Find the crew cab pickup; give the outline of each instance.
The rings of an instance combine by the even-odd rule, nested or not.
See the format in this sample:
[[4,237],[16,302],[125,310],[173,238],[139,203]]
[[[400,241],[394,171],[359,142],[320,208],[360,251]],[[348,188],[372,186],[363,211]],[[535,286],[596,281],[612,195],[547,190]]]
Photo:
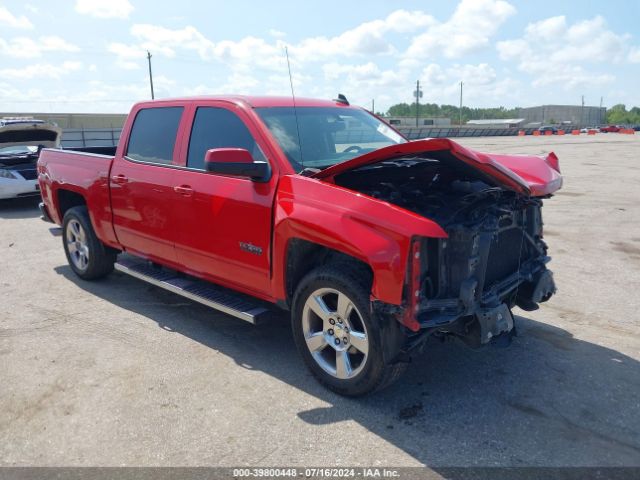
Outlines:
[[43,217],[62,226],[63,247],[72,270],[85,281],[105,276],[115,269],[253,323],[264,321],[279,311],[289,311],[295,342],[308,368],[327,387],[343,395],[362,395],[391,384],[405,368],[412,351],[423,347],[427,338],[455,336],[473,347],[509,343],[515,328],[512,307],[534,310],[555,292],[542,226],[541,204],[562,186],[557,156],[494,155],[476,152],[446,138],[410,141],[368,111],[350,105],[342,95],[335,101],[265,97],[222,96],[151,101],[135,104],[125,124],[118,147],[109,152],[89,149],[85,151],[43,150],[38,163]]

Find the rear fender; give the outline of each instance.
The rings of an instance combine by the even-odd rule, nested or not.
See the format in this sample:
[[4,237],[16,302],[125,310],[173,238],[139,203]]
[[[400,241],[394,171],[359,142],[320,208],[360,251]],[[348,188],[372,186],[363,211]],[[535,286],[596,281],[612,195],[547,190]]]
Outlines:
[[120,248],[113,231],[109,190],[109,175],[111,164],[110,158],[104,156],[50,149],[44,149],[41,154],[38,163],[39,180],[43,199],[53,219],[57,224],[61,225],[63,220],[59,202],[59,190],[64,190],[76,193],[84,198],[92,224],[98,238],[105,244],[114,248]]

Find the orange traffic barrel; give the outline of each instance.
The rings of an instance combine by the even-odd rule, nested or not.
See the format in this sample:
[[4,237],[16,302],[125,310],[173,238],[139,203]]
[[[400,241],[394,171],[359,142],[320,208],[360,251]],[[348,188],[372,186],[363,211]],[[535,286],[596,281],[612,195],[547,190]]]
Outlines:
[[588,131],[588,135],[595,135],[597,133],[596,130],[592,129],[589,129]]
[[518,132],[518,136],[525,136],[525,131],[523,130],[519,130]]
[[575,129],[571,131],[571,134],[574,135],[580,135],[580,130],[576,129]]
[[565,135],[565,131],[563,130],[558,130],[557,133],[559,135]]
[[545,133],[545,135],[549,136],[553,134],[554,133],[550,130],[546,130]]
[[540,131],[536,130],[534,130],[533,133],[534,136],[538,136],[540,135]]

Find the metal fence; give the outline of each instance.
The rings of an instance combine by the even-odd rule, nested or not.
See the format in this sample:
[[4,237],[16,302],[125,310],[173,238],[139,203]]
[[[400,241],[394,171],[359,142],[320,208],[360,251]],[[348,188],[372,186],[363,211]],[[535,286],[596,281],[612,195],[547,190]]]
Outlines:
[[[537,128],[495,128],[473,127],[464,126],[462,127],[399,127],[398,130],[404,135],[411,140],[423,138],[464,137],[506,136],[517,136],[520,130],[525,131],[525,135],[532,135]],[[565,132],[569,133],[573,130],[580,127],[570,125],[561,127]]]
[[103,146],[107,147],[112,146],[116,146],[119,140],[121,129],[119,128],[113,128],[111,129],[65,129],[63,132],[61,141],[63,148],[74,148]]
[[[419,127],[400,127],[396,128],[404,135],[411,140],[423,138],[464,137],[516,136],[521,129],[527,135],[532,135],[537,128],[495,128],[463,126],[459,127],[435,127],[431,126]],[[119,140],[121,129],[114,128],[112,129],[64,129],[62,137],[62,144],[63,148],[105,146],[116,146]],[[347,139],[344,133],[338,132],[338,136],[342,135],[337,143],[347,143],[351,141],[358,143],[375,140],[370,131],[351,131]],[[561,128],[568,133],[580,127],[568,125]]]

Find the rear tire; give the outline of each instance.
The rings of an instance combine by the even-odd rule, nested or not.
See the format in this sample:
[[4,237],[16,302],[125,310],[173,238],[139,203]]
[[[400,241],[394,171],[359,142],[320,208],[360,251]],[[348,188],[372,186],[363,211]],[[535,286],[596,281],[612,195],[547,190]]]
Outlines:
[[76,275],[85,280],[94,280],[105,276],[113,271],[117,253],[102,243],[97,237],[90,220],[86,206],[77,206],[66,211],[63,220],[63,245],[69,265]]
[[348,263],[321,266],[307,274],[300,283],[294,296],[292,312],[292,329],[296,345],[308,368],[321,383],[334,392],[347,396],[361,396],[387,387],[400,377],[406,368],[407,363],[386,363],[384,356],[384,343],[387,339],[382,336],[381,320],[392,322],[390,328],[400,328],[393,319],[380,319],[371,313],[370,298],[370,272]]

